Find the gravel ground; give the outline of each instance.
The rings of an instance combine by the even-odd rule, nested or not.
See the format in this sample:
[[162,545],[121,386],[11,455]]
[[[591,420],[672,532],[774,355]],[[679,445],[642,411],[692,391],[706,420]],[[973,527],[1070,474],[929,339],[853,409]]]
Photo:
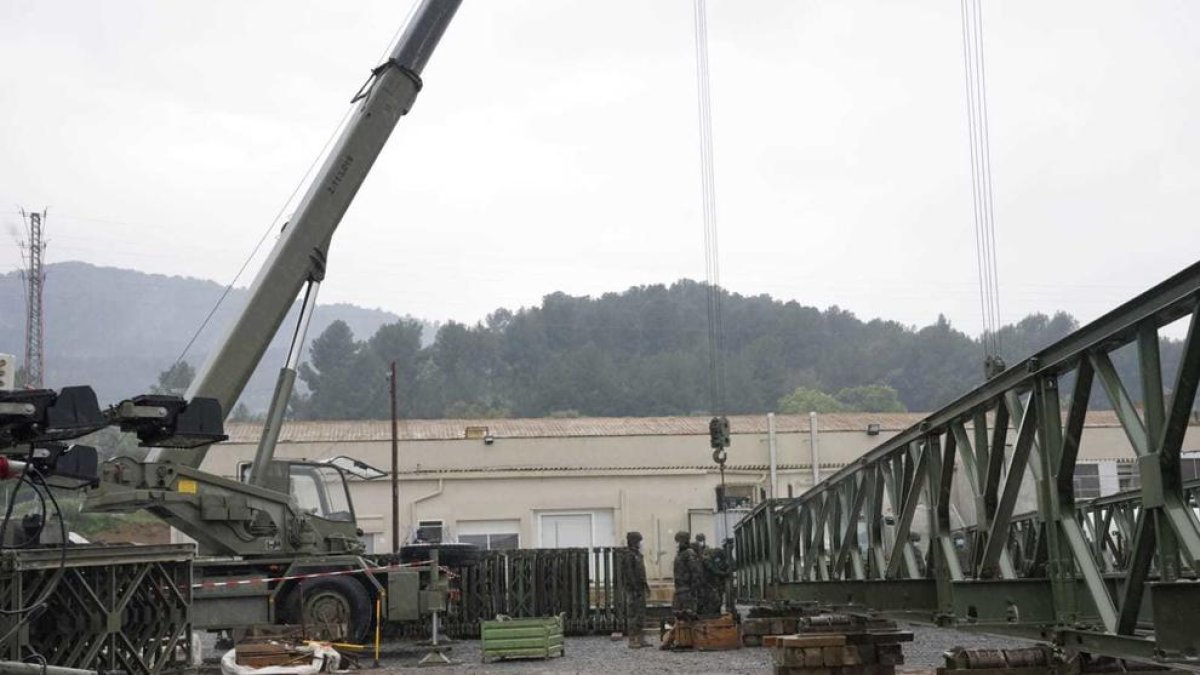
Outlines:
[[[718,673],[762,675],[771,671],[770,652],[764,648],[748,648],[726,652],[665,652],[657,649],[657,637],[647,635],[651,648],[630,650],[624,641],[615,642],[605,637],[567,637],[565,657],[546,660],[516,660],[481,664],[479,641],[455,642],[448,656],[461,663],[455,666],[415,668],[420,656],[418,652],[402,653],[405,648],[398,644],[388,645],[379,670],[387,673],[407,671],[426,673],[431,675],[493,672],[504,673],[601,673],[608,675],[627,673],[684,673],[691,675]],[[1026,644],[1012,639],[986,636],[927,626],[910,625],[903,628],[914,632],[914,642],[904,644],[906,665],[897,669],[909,673],[931,672],[943,663],[942,652],[955,646],[974,648],[1014,647]],[[370,665],[370,659],[364,659],[364,665]]]

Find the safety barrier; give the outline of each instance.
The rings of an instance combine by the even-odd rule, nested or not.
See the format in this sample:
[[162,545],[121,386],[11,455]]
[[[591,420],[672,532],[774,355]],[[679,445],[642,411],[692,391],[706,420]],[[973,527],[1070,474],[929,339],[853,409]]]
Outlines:
[[485,552],[477,564],[453,568],[462,595],[458,613],[447,618],[444,629],[452,636],[474,638],[480,635],[480,622],[502,614],[516,618],[564,615],[564,628],[569,635],[598,634],[625,630],[624,580],[621,571],[628,549],[613,547],[596,548],[528,549]]

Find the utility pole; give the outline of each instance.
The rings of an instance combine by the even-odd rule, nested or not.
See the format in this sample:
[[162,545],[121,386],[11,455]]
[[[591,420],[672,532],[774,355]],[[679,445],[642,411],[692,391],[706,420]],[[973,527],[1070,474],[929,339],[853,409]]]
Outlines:
[[400,549],[398,463],[398,431],[396,385],[396,363],[393,359],[390,365],[390,398],[391,420],[391,476],[392,498],[392,553],[398,553]]
[[27,294],[27,305],[24,362],[25,374],[23,385],[26,389],[39,389],[44,387],[44,337],[43,292],[45,273],[43,268],[45,245],[43,234],[45,210],[41,213],[27,213],[22,209],[22,215],[26,222],[28,241],[22,245],[27,254],[26,268],[21,272]]

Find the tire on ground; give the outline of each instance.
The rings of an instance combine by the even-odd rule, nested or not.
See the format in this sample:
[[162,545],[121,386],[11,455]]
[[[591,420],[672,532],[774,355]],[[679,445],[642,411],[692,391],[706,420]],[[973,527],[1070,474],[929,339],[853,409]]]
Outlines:
[[[285,597],[282,608],[281,617],[285,623],[296,625],[304,624],[317,633],[313,637],[328,639],[346,639],[356,643],[363,643],[370,631],[374,616],[372,601],[368,592],[361,581],[352,576],[332,576],[308,580],[291,588]],[[328,630],[320,626],[330,624],[344,624],[348,626],[347,635],[328,634]]]

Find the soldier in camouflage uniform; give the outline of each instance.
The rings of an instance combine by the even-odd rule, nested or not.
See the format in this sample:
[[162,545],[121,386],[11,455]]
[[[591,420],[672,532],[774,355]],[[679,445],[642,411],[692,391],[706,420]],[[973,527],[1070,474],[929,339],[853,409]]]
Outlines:
[[701,581],[696,590],[697,614],[701,617],[711,617],[719,615],[721,602],[717,588],[717,581],[709,568],[709,558],[712,552],[707,548],[706,537],[703,533],[696,533],[692,547],[696,554],[701,566]]
[[627,545],[631,555],[625,556],[624,583],[628,643],[630,648],[639,648],[647,646],[644,640],[644,630],[646,614],[646,602],[649,589],[641,548],[642,536],[638,531],[627,532]]
[[697,614],[698,593],[703,583],[703,570],[699,559],[690,543],[690,533],[685,530],[675,533],[675,540],[678,546],[673,569],[674,584],[675,588],[673,606],[676,616],[682,619],[694,619]]
[[706,572],[710,574],[714,581],[715,606],[718,614],[722,612],[723,606],[736,615],[736,608],[732,593],[732,582],[733,570],[730,552],[733,543],[732,539],[727,539],[722,547],[710,549],[709,554],[705,561]]

